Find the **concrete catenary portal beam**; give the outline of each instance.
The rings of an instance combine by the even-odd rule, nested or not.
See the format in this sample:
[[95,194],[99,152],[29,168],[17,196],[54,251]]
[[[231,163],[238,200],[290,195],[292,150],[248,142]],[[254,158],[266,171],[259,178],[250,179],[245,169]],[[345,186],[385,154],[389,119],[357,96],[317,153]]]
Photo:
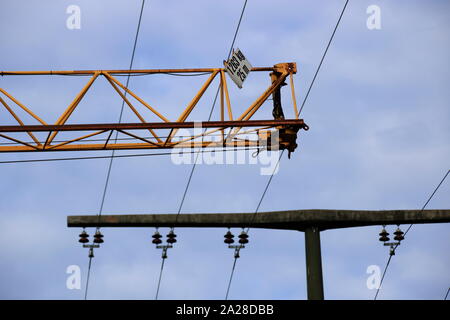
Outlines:
[[289,211],[262,212],[257,214],[249,213],[181,214],[148,214],[136,215],[68,216],[68,227],[192,227],[197,228],[242,227],[293,230],[305,232],[305,249],[307,292],[308,300],[324,300],[324,295],[321,254],[320,231],[331,229],[379,225],[439,223],[450,223],[450,210],[395,210],[373,211],[351,210],[293,210]]
[[251,213],[227,213],[179,214],[150,214],[128,215],[112,215],[68,216],[68,227],[189,227],[194,228],[245,227],[304,231],[310,227],[315,227],[321,230],[377,225],[402,224],[417,224],[450,222],[450,210],[388,210],[378,211],[348,210],[327,210],[316,209],[312,210],[301,210],[262,212],[255,215]]

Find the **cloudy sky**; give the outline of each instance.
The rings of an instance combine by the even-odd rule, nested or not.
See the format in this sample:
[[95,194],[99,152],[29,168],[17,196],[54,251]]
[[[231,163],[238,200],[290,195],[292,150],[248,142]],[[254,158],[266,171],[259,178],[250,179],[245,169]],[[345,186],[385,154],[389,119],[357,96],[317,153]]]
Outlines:
[[[302,114],[311,129],[300,133],[297,149],[290,160],[284,157],[261,206],[261,211],[300,209],[420,209],[450,166],[449,57],[450,3],[443,1],[355,1],[351,0]],[[0,256],[0,299],[83,299],[89,252],[77,243],[80,230],[66,228],[66,215],[98,213],[107,170],[108,159],[21,164],[0,164]],[[0,5],[0,70],[128,69],[141,4],[141,0],[125,1],[36,1],[3,0]],[[229,50],[243,1],[178,1],[146,0],[133,68],[167,68],[220,67]],[[295,78],[298,100],[302,101],[345,1],[289,1],[249,0],[235,45],[241,49],[254,66],[270,66],[280,62],[297,62],[299,71]],[[230,294],[230,299],[306,299],[306,287],[303,233],[290,231],[250,230],[250,244],[241,252]],[[94,254],[89,293],[89,299],[154,299],[162,253],[151,244],[152,229],[103,229],[106,243]],[[160,290],[160,299],[224,299],[234,254],[223,242],[223,229],[176,229],[179,241],[169,252]],[[103,214],[174,213],[178,208],[192,166],[173,164],[170,157],[120,158],[114,161]],[[393,259],[379,295],[379,299],[443,299],[450,284],[449,225],[414,225]],[[379,226],[322,232],[325,297],[331,299],[373,299],[375,292],[366,287],[368,265],[377,265],[383,268],[388,258],[388,249],[378,242]],[[269,177],[260,174],[260,165],[197,165],[182,212],[254,212]],[[86,81],[86,77],[0,77],[0,86],[50,122],[54,121]],[[152,77],[132,77],[130,87],[174,118],[197,90],[204,78]],[[121,105],[119,98],[101,79],[93,88],[74,115],[73,123],[108,122],[117,121]],[[230,89],[233,102],[243,109],[265,89],[269,80],[252,73],[242,90]],[[34,154],[0,154],[0,161],[20,159],[110,154],[106,152]],[[447,179],[427,208],[450,209],[450,183]],[[70,290],[66,288],[67,268],[77,264],[82,270],[82,289]],[[368,30],[366,7],[375,4],[381,8],[381,30]],[[68,5],[78,5],[81,10],[81,30],[71,30],[66,27]],[[199,105],[193,120],[206,120],[214,93],[211,89]],[[288,118],[292,116],[290,97],[286,89],[282,98]],[[0,119],[3,125],[13,123],[2,109]],[[126,113],[123,121],[132,121],[132,114]],[[270,116],[270,103],[263,106]]]

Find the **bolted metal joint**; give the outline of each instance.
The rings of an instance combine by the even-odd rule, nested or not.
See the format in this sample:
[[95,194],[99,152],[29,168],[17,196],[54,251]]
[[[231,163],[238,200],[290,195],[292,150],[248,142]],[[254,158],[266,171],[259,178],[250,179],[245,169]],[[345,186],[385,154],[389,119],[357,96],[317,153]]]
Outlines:
[[162,249],[162,259],[166,259],[168,257],[167,255],[167,251],[169,248],[173,248],[173,246],[171,245],[157,245],[156,248],[158,249]]

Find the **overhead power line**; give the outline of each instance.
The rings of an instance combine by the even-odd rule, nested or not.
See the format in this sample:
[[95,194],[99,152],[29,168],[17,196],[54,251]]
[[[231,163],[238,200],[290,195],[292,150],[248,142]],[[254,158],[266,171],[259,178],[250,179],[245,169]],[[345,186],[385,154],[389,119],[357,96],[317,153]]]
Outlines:
[[298,117],[300,115],[309,96],[311,90],[314,84],[323,62],[334,37],[341,20],[348,4],[349,0],[346,0],[345,4],[343,8],[330,38],[321,59],[317,69],[311,82],[301,106],[301,107],[298,113]]
[[[177,214],[177,218],[180,213],[185,200],[186,195],[190,186],[193,174],[195,170],[198,158],[198,154],[197,157],[191,169],[185,189],[182,198]],[[245,11],[247,0],[245,0],[235,32],[233,38],[227,58],[227,60],[230,58],[237,36],[242,21],[243,15]],[[220,86],[219,86],[216,92],[211,109],[209,114],[208,121],[210,121],[218,96],[219,90],[220,90]]]
[[[64,161],[87,160],[104,159],[108,159],[112,157],[112,155],[107,156],[98,156],[76,157],[53,158],[37,159],[11,160],[0,161],[0,164],[11,164],[28,163],[45,162]],[[222,152],[256,150],[260,149],[257,147],[244,147],[246,148],[226,149],[217,150],[213,149],[212,150],[192,151],[185,151],[177,153],[178,155],[187,154],[212,153],[213,152]],[[153,153],[133,154],[115,155],[114,157],[115,159],[120,158],[146,157],[153,156],[158,156],[171,155],[173,152],[162,152],[158,153]]]
[[[256,216],[259,211],[259,209],[264,198],[270,185],[275,172],[278,170],[278,167],[283,155],[284,151],[284,149],[280,154],[280,155],[275,166],[273,171],[267,183],[254,213],[252,217],[251,224],[255,221]],[[241,248],[242,247],[239,247],[234,257],[232,268],[230,275],[226,293],[225,298],[225,300],[228,300],[228,298],[236,266],[237,260],[238,259]],[[249,233],[250,227],[248,227],[246,231],[247,235]]]
[[[102,213],[106,195],[109,183],[112,166],[115,155],[115,150],[113,150],[111,154],[110,160],[108,166],[107,174],[103,191],[98,217],[100,217]],[[142,0],[139,17],[138,23],[135,36],[134,41],[131,58],[129,66],[129,70],[132,70],[137,43],[139,33],[140,29],[143,11],[144,10],[145,0]],[[90,253],[89,258],[88,275],[87,277],[85,291],[85,301],[87,298],[91,267],[92,257],[93,257]],[[123,98],[119,118],[119,124],[122,120],[124,108],[125,100]],[[125,87],[128,88],[129,85],[130,75],[128,75]],[[118,135],[118,131],[116,131],[115,138],[115,142],[117,142]],[[127,90],[126,89],[124,94],[125,98],[127,94]],[[97,231],[101,228],[97,227]]]
[[[176,220],[180,214],[186,198],[187,192],[188,192],[197,163],[199,154],[197,154],[196,158],[190,172],[182,197],[178,210]],[[227,57],[227,61],[230,57],[233,49],[240,27],[247,3],[247,0],[245,0],[244,3],[233,38]],[[159,294],[162,275],[164,268],[164,257],[162,262],[159,277],[155,298],[157,301]],[[209,114],[208,121],[211,119],[213,112],[218,96],[220,89],[220,84],[216,92],[211,109]]]
[[[106,179],[99,212],[99,217],[102,213],[107,190],[109,183],[110,175],[115,154],[115,150],[113,150],[108,167],[107,175]],[[143,0],[142,3],[139,17],[138,24],[135,37],[134,42],[129,69],[131,72],[133,64],[135,53],[142,17],[144,7],[145,3],[145,0]],[[124,109],[125,101],[123,98],[120,113],[118,123],[121,123]],[[125,88],[129,88],[130,75],[128,75],[126,83]],[[119,132],[116,131],[114,140],[117,142]],[[127,94],[127,92],[125,89],[124,96],[125,98]]]
[[[299,116],[308,98],[310,91],[314,84],[323,62],[337,30],[347,6],[349,0],[346,1],[335,26],[321,59],[317,69],[311,82],[309,88],[300,108],[298,115]],[[271,175],[268,181],[261,197],[259,201],[254,214],[253,213],[252,221],[254,221],[263,200],[272,181],[274,173],[275,173],[284,152],[283,150],[278,160],[274,170]],[[236,266],[237,259],[239,256],[240,248],[237,249],[237,254],[235,254],[234,260],[231,271],[226,293],[225,298],[227,300],[229,295],[230,289]],[[246,233],[251,229],[247,228]]]
[[[421,213],[423,211],[439,189],[449,174],[450,170],[448,170],[440,182],[429,197],[421,209]],[[383,282],[387,271],[391,261],[391,259],[393,255],[390,254],[390,255],[387,262],[383,272],[382,278],[381,278],[379,287],[377,289],[376,293],[374,297],[374,300],[378,299],[377,298]],[[404,235],[405,237],[406,235],[413,225],[412,223],[405,232]],[[394,253],[398,245],[398,243],[394,248]]]
[[[187,193],[189,189],[192,178],[198,161],[199,154],[197,153],[195,160],[190,172],[187,183],[185,187],[179,207],[176,215],[175,220],[177,220],[179,215],[181,212]],[[159,295],[160,288],[163,271],[164,269],[165,258],[163,255],[162,259],[161,266],[157,288],[155,296],[155,300],[157,300]],[[220,86],[219,86],[216,93],[208,119],[208,121],[210,121],[217,99],[220,88]],[[174,231],[174,229],[172,226],[171,230]],[[207,130],[205,129],[204,133]],[[202,136],[202,140],[203,142],[203,138]]]

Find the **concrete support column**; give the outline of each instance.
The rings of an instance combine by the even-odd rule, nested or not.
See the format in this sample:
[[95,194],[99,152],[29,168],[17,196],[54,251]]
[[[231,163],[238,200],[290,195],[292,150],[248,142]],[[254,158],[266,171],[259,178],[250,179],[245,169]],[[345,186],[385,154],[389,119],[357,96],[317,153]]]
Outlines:
[[322,269],[321,254],[320,235],[320,230],[316,227],[309,227],[305,229],[305,248],[306,262],[307,284],[307,290],[308,300],[324,300],[323,282]]

